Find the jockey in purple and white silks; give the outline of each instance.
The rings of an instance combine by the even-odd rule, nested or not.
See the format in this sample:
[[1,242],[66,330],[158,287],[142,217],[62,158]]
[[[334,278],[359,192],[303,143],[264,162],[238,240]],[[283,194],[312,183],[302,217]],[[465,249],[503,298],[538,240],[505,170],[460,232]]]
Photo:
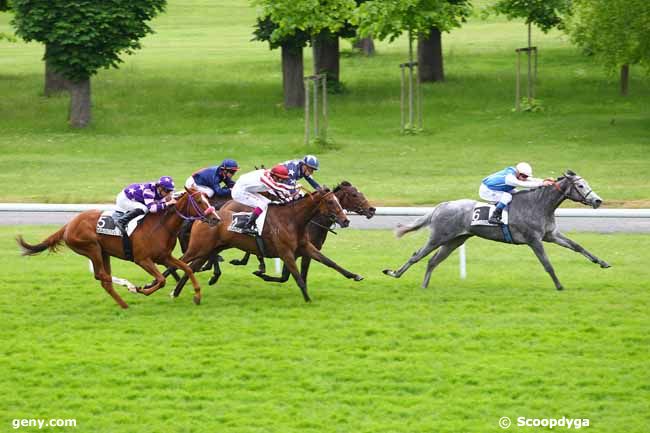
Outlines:
[[260,193],[266,192],[278,198],[278,201],[285,202],[292,199],[296,191],[294,187],[284,182],[290,178],[285,165],[279,164],[270,169],[261,169],[241,175],[232,190],[232,196],[235,201],[254,208],[251,215],[243,228],[250,233],[255,233],[254,226],[257,219],[262,213],[266,211],[271,200]]
[[319,161],[314,155],[307,155],[301,160],[290,160],[282,163],[288,170],[290,184],[297,188],[297,181],[303,178],[316,190],[320,190],[321,186],[313,179],[312,174],[319,169]]
[[514,167],[508,167],[498,172],[494,173],[483,179],[479,189],[479,196],[485,200],[496,204],[495,210],[488,220],[489,224],[500,224],[503,210],[508,205],[512,199],[512,192],[517,187],[530,188],[534,188],[553,183],[551,180],[544,180],[532,177],[532,168],[527,162],[520,162]]
[[174,190],[174,184],[173,179],[169,176],[162,176],[157,182],[139,183],[131,184],[119,193],[116,199],[116,205],[118,209],[126,213],[116,220],[116,224],[124,233],[129,222],[135,217],[149,213],[156,213],[175,203],[175,200],[171,194]]
[[231,194],[231,190],[235,183],[232,178],[239,169],[237,162],[232,159],[226,159],[218,166],[214,166],[202,169],[192,174],[185,182],[185,187],[197,189],[210,198],[214,196],[220,197],[224,197]]

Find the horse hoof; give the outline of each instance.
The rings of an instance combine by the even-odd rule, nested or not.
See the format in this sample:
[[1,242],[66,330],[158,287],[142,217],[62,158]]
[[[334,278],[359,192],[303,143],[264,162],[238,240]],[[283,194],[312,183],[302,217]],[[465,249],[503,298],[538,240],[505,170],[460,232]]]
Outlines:
[[393,277],[395,277],[394,272],[394,271],[388,269],[384,269],[382,272],[386,275]]
[[178,297],[174,295],[175,290],[171,290],[169,294],[170,298],[175,299]]
[[564,287],[563,286],[559,286],[558,288],[557,286],[557,291],[563,291],[564,289]]
[[606,262],[602,262],[600,266],[602,268],[609,268],[612,266]]
[[208,284],[210,285],[214,285],[217,281],[219,277],[217,276],[212,276],[209,281]]
[[353,277],[354,281],[361,281],[365,278],[364,277],[360,275],[356,275]]
[[201,301],[201,297],[200,297],[196,295],[194,296],[193,297],[193,301],[195,304],[196,305],[200,305]]

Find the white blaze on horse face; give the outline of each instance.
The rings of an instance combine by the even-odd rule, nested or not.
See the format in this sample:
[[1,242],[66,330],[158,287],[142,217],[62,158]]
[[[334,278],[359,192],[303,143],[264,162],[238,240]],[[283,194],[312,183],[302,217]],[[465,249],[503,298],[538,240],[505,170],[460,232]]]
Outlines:
[[348,221],[347,215],[345,214],[338,198],[335,194],[332,194],[332,198],[333,197],[335,202],[338,206],[337,212],[343,214],[344,217],[343,222]]

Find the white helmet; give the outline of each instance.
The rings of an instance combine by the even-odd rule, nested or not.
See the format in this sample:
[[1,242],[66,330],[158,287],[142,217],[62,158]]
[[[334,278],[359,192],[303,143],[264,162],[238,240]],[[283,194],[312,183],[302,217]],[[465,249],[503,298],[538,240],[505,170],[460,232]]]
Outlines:
[[516,165],[516,169],[518,173],[526,175],[528,177],[532,177],[532,168],[529,163],[523,162],[521,162]]

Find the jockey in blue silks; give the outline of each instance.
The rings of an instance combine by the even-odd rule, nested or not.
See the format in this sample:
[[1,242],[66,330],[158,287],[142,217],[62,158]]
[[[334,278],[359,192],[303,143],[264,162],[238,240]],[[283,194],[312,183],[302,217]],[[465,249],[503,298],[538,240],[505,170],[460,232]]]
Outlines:
[[314,155],[307,155],[301,160],[291,160],[281,163],[287,168],[289,175],[288,183],[297,189],[297,181],[303,178],[316,190],[320,190],[321,186],[313,179],[312,174],[319,169],[319,161]]
[[239,169],[237,162],[232,159],[224,159],[220,165],[201,169],[190,176],[185,183],[185,187],[196,189],[204,193],[207,197],[212,198],[213,196],[224,197],[231,194],[231,190],[235,183],[232,178]]
[[504,208],[510,203],[515,187],[534,188],[551,184],[555,181],[548,179],[544,180],[532,177],[532,168],[527,162],[520,162],[514,167],[508,167],[498,172],[494,173],[483,179],[479,189],[479,195],[482,199],[496,204],[495,210],[488,220],[489,224],[501,224],[502,213]]
[[115,221],[117,225],[124,233],[129,222],[137,216],[149,213],[158,213],[176,202],[171,193],[174,191],[174,184],[173,179],[169,176],[163,176],[156,182],[141,183],[132,184],[128,186],[119,193],[116,199],[116,207],[126,213]]

